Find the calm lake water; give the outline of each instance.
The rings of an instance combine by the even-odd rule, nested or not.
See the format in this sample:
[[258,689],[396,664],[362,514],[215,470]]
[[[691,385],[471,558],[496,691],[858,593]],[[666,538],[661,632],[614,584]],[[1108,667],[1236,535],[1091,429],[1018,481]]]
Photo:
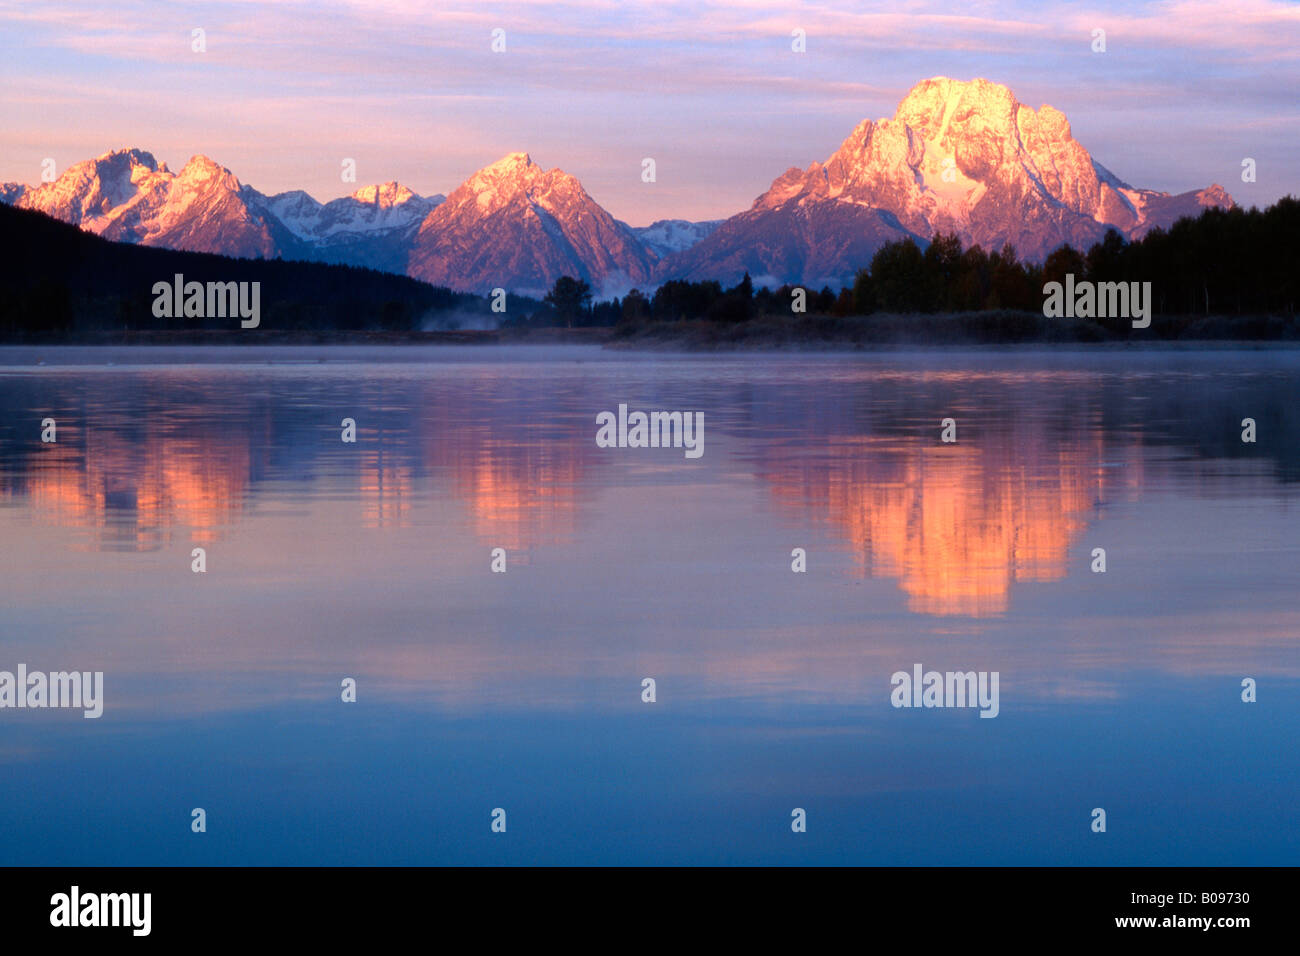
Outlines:
[[[976,351],[827,356],[650,356],[577,348],[333,348],[0,349],[0,669],[104,671],[104,716],[65,710],[0,710],[0,864],[396,864],[401,863],[1300,864],[1300,351]],[[597,448],[595,416],[618,407],[704,412],[704,450]],[[1000,710],[891,707],[891,674],[924,669],[999,672]],[[940,442],[940,419],[956,419],[957,442]],[[507,573],[491,572],[491,549],[506,549]],[[190,832],[194,807],[207,810],[207,833]],[[807,550],[807,573],[792,573],[792,548]],[[57,421],[57,443],[41,443],[43,418]],[[343,678],[356,678],[357,702],[340,701]],[[356,419],[357,442],[340,441],[342,419]],[[507,811],[507,832],[491,833],[493,808]],[[806,810],[807,833],[791,832],[792,809]],[[1091,832],[1093,808],[1106,809],[1107,832]],[[1245,417],[1256,420],[1258,441],[1240,441]],[[1245,677],[1257,681],[1257,703],[1241,701]],[[1105,548],[1107,572],[1091,572],[1094,548]],[[206,549],[206,573],[190,571],[196,547]],[[645,677],[655,678],[657,701],[641,701]]]

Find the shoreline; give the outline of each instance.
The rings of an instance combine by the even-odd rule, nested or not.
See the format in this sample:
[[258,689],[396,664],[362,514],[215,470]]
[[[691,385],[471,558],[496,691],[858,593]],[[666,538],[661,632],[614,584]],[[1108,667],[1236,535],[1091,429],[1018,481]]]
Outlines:
[[1236,350],[1282,351],[1300,348],[1300,328],[1293,317],[1211,317],[1209,328],[1219,332],[1253,323],[1256,329],[1266,328],[1274,334],[1254,336],[1198,335],[1185,318],[1170,318],[1168,325],[1135,334],[1114,334],[1095,326],[1084,326],[1017,313],[959,313],[911,315],[887,314],[839,319],[829,317],[758,319],[743,323],[682,322],[571,328],[559,327],[421,331],[187,330],[126,330],[65,337],[0,341],[1,349],[212,347],[238,349],[264,347],[308,347],[511,346],[586,345],[614,352],[678,354],[742,353],[795,354],[976,350],[1050,352]]

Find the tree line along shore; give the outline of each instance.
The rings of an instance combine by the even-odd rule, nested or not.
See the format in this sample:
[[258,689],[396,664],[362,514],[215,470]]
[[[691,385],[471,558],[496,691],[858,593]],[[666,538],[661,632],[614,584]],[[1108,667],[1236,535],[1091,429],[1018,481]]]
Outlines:
[[[631,347],[646,345],[696,347],[1071,342],[1300,341],[1296,304],[1300,297],[1300,202],[1290,196],[1265,209],[1212,209],[1130,242],[1113,230],[1087,251],[1061,246],[1042,263],[1022,261],[1010,245],[994,251],[964,246],[955,235],[937,235],[923,246],[910,238],[888,243],[842,288],[758,287],[747,273],[737,282],[670,280],[649,291],[596,300],[588,281],[562,276],[543,297],[462,293],[395,274],[323,263],[241,259],[110,242],[37,212],[0,206],[0,342],[220,342],[229,344],[287,342],[452,342],[591,341]],[[251,329],[227,315],[159,314],[151,289],[180,275],[198,284],[261,283],[260,321]],[[1044,302],[1050,283],[1147,284],[1152,322],[1139,329],[1123,315],[1045,315]]]

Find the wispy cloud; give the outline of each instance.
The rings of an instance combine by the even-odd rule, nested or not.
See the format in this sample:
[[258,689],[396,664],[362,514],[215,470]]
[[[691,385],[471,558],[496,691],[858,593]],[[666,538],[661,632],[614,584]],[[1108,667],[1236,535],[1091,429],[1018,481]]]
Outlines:
[[[1262,175],[1243,200],[1263,203],[1299,189],[1294,91],[1300,84],[1300,6],[1275,0],[1175,0],[1161,3],[899,2],[620,2],[593,0],[486,5],[468,0],[369,0],[172,2],[66,0],[56,5],[0,0],[0,179],[31,180],[40,157],[58,149],[62,165],[128,143],[152,150],[208,151],[262,190],[304,187],[326,199],[351,190],[337,180],[338,157],[364,154],[364,179],[400,179],[423,191],[447,191],[476,168],[515,148],[576,173],[615,214],[635,222],[669,214],[710,219],[742,209],[783,169],[825,158],[860,119],[889,115],[912,83],[931,75],[982,76],[1007,84],[1030,106],[1048,102],[1066,111],[1083,144],[1135,184],[1169,189],[1229,180],[1243,155],[1258,158]],[[658,159],[661,181],[650,189],[634,175],[646,154]],[[792,53],[789,34],[797,28],[807,31],[807,53]],[[1092,29],[1107,30],[1107,53],[1091,53]],[[491,30],[506,30],[507,53],[491,52]],[[191,51],[191,30],[206,30],[207,52]]]

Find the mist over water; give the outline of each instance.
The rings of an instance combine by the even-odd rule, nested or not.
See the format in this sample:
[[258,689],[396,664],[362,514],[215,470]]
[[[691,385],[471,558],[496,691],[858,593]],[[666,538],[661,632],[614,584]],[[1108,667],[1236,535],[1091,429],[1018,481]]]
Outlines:
[[[1293,738],[1300,725],[1300,351],[966,351],[856,355],[632,356],[583,347],[0,349],[0,669],[104,671],[104,714],[6,710],[0,716],[0,864],[407,863],[1288,864],[1300,862],[1293,810],[1300,769]],[[597,448],[595,415],[622,403],[634,409],[702,410],[708,440],[698,461],[674,449]],[[890,707],[890,675],[920,662],[928,669],[1000,672],[1000,714]],[[509,810],[509,841],[492,839],[491,808]],[[1089,832],[1089,811],[1103,806],[1111,822],[1104,840]],[[189,833],[190,808],[207,809],[209,833]],[[808,809],[808,833],[790,834],[791,808]],[[1259,681],[1259,703],[1241,703],[1241,678]],[[339,702],[342,678],[357,678],[357,703]],[[489,572],[490,551],[507,550],[508,573]],[[58,443],[41,444],[40,421],[57,420]],[[940,420],[956,419],[958,442],[940,443]],[[808,551],[808,573],[790,573],[794,547]],[[192,548],[207,549],[207,573],[190,572]],[[641,703],[642,678],[656,678],[658,701]],[[340,442],[342,419],[356,419],[357,443]],[[1244,417],[1257,421],[1258,442],[1240,442]],[[1096,547],[1107,550],[1107,573],[1089,571]]]

